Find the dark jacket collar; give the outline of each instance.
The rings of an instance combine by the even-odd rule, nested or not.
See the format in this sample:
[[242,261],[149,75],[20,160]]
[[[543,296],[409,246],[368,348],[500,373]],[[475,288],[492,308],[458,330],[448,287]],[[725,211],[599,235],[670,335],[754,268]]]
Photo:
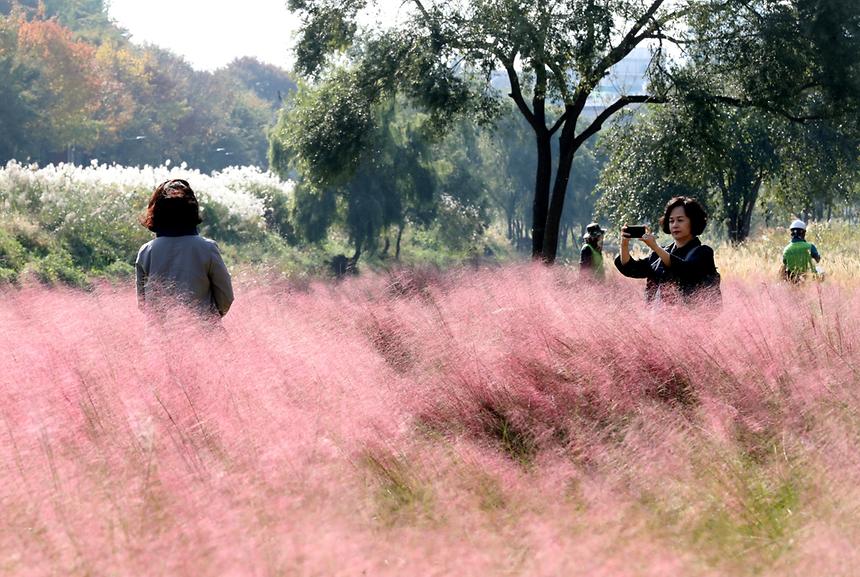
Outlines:
[[676,247],[674,242],[669,245],[665,248],[666,251],[672,254],[682,257],[689,253],[693,248],[700,246],[702,244],[698,236],[694,236],[689,242],[682,247],[678,248]]
[[177,229],[175,228],[168,228],[156,230],[156,237],[176,237],[194,235],[199,235],[198,231],[196,227],[192,227],[190,228]]

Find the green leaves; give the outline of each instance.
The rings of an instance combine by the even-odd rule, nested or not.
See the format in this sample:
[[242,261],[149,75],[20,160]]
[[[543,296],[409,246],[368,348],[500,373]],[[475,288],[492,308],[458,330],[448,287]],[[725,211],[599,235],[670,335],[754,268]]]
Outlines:
[[708,10],[699,10],[692,26],[691,64],[705,69],[713,82],[728,88],[723,93],[794,119],[836,117],[856,111],[860,92],[860,5],[852,0],[761,0],[755,1],[732,0],[713,4]]
[[338,71],[315,87],[302,86],[281,114],[278,124],[273,133],[270,154],[271,168],[284,177],[294,168],[314,184],[322,186],[339,184],[353,175],[370,140],[370,134],[376,127],[373,111],[373,103],[363,92],[353,90],[352,77],[348,71]]
[[355,21],[356,14],[367,3],[361,0],[344,0],[335,2],[329,1],[291,0],[287,3],[289,8],[302,14],[303,24],[295,49],[296,67],[300,73],[310,76],[317,76],[327,62],[330,54],[348,49],[351,44],[357,29]]

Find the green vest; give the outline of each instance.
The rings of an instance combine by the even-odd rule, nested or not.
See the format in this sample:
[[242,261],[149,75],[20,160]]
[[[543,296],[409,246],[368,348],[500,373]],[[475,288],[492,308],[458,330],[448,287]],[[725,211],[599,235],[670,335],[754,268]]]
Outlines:
[[804,241],[790,243],[784,250],[783,255],[783,261],[787,272],[794,274],[804,274],[815,270],[811,253],[811,243]]
[[604,265],[604,259],[602,253],[590,245],[586,243],[585,246],[591,250],[592,256],[592,264],[591,268],[595,276],[602,278],[605,276]]

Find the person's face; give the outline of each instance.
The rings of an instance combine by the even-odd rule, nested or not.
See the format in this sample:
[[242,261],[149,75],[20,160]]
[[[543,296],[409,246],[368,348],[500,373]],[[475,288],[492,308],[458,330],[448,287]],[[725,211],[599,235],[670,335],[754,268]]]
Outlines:
[[691,229],[691,222],[686,213],[683,206],[678,206],[671,211],[669,217],[669,230],[671,235],[676,242],[683,242],[692,238]]

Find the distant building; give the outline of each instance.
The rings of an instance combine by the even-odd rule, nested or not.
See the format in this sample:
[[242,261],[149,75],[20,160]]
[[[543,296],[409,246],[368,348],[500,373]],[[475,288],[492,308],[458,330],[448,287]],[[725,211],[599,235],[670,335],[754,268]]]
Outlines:
[[623,95],[645,94],[647,87],[647,71],[653,56],[648,48],[637,47],[626,58],[612,68],[609,75],[604,78],[589,98],[586,105],[586,113],[590,113],[595,116],[613,102]]

